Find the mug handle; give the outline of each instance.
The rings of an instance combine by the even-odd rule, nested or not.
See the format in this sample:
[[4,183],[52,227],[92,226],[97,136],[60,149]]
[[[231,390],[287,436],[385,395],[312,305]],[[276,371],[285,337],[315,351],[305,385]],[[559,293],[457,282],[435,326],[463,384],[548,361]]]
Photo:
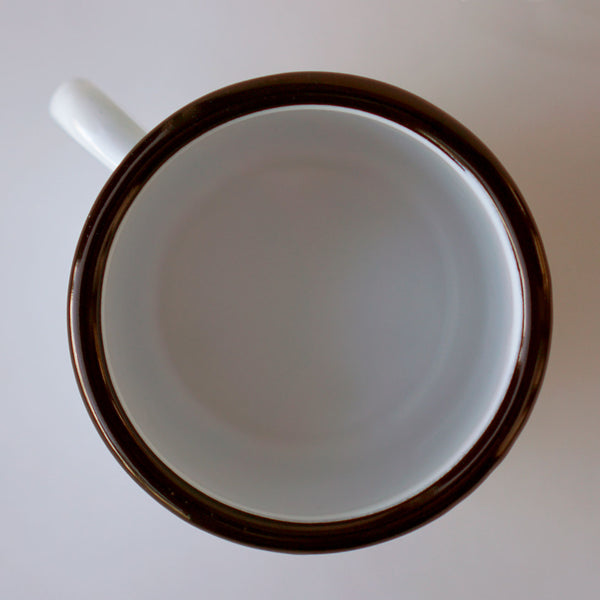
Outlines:
[[63,83],[54,93],[50,102],[50,113],[54,120],[76,141],[109,168],[113,171],[126,155],[146,133],[141,127],[94,85],[82,78]]

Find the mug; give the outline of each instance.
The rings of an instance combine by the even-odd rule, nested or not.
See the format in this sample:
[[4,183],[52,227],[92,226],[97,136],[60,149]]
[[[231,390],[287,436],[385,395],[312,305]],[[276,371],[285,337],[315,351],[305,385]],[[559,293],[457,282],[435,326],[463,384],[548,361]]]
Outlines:
[[344,74],[303,72],[264,77],[230,86],[191,102],[146,134],[91,84],[78,80],[59,87],[51,102],[51,113],[64,128],[114,170],[92,208],[75,252],[68,297],[69,340],[74,369],[87,409],[106,444],[127,472],[151,495],[181,518],[219,536],[260,548],[293,552],[337,551],[371,544],[411,531],[445,512],[472,491],[505,455],[530,413],[546,367],[551,329],[551,290],[548,266],[536,226],[514,182],[490,151],[468,130],[438,108],[405,91],[377,81]]

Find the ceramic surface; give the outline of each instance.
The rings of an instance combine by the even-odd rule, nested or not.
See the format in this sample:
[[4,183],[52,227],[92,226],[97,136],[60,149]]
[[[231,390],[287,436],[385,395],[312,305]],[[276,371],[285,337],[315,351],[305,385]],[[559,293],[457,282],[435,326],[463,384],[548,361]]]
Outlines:
[[[72,351],[82,391],[99,429],[116,456],[147,490],[182,517],[218,534],[253,545],[295,551],[324,551],[368,544],[409,530],[442,513],[470,491],[506,452],[529,413],[544,371],[550,332],[549,272],[533,222],[511,179],[485,147],[450,117],[409,93],[369,80],[336,74],[296,73],[241,83],[189,104],[153,131],[120,163],[97,201],[80,242],[73,270],[70,315]],[[292,259],[265,277],[266,246],[276,258],[295,247]],[[354,206],[355,225],[343,224],[349,206]],[[353,376],[340,388],[339,373],[351,369]],[[284,278],[290,272],[308,273],[306,281]],[[275,230],[282,236],[274,247],[265,242]],[[358,299],[343,321],[344,302]],[[372,264],[361,272],[347,256],[355,254],[356,263]],[[343,244],[336,250],[327,244],[333,234]],[[349,283],[340,285],[334,278],[346,271]],[[247,223],[253,223],[255,242],[247,237]],[[306,314],[310,304],[326,309]],[[229,245],[218,233],[232,232]],[[223,270],[211,256],[223,256]],[[258,251],[258,262],[243,262]],[[279,301],[264,295],[274,289]]]

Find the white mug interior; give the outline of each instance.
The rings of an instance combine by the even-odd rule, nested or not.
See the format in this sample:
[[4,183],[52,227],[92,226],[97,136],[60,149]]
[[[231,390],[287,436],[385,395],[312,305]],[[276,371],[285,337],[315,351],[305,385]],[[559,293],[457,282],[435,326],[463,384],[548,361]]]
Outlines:
[[250,513],[293,522],[326,522],[362,516],[393,506],[428,487],[457,464],[490,423],[505,394],[515,368],[523,329],[523,300],[518,265],[503,220],[481,182],[432,143],[405,127],[369,113],[335,106],[301,105],[262,111],[230,121],[198,137],[165,162],[139,192],[120,225],[111,247],[103,281],[101,319],[104,350],[112,382],[128,418],[153,452],[180,477],[209,496]]

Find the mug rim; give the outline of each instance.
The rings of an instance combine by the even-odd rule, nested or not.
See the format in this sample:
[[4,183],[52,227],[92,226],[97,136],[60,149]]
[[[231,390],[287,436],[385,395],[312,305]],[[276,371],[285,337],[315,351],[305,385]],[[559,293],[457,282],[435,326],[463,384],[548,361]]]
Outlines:
[[[218,536],[259,548],[292,552],[322,552],[344,550],[372,544],[409,532],[441,515],[474,490],[505,456],[531,413],[547,365],[552,323],[552,304],[549,268],[537,227],[515,183],[490,150],[466,128],[437,107],[404,90],[369,78],[329,72],[295,72],[258,78],[228,86],[200,98],[179,109],[146,135],[130,152],[110,176],[89,213],[76,250],[69,283],[68,330],[71,357],[79,388],[90,416],[105,443],[127,472],[152,496],[183,519]],[[110,248],[119,225],[144,184],[175,153],[205,132],[238,118],[274,107],[315,104],[360,110],[396,122],[427,139],[478,179],[499,211],[512,244],[520,276],[523,301],[523,332],[513,376],[491,422],[463,458],[437,481],[414,496],[384,510],[344,520],[324,522],[292,522],[255,515],[227,505],[195,489],[165,465],[145,443],[125,413],[112,383],[102,342],[101,309],[102,284]]]

